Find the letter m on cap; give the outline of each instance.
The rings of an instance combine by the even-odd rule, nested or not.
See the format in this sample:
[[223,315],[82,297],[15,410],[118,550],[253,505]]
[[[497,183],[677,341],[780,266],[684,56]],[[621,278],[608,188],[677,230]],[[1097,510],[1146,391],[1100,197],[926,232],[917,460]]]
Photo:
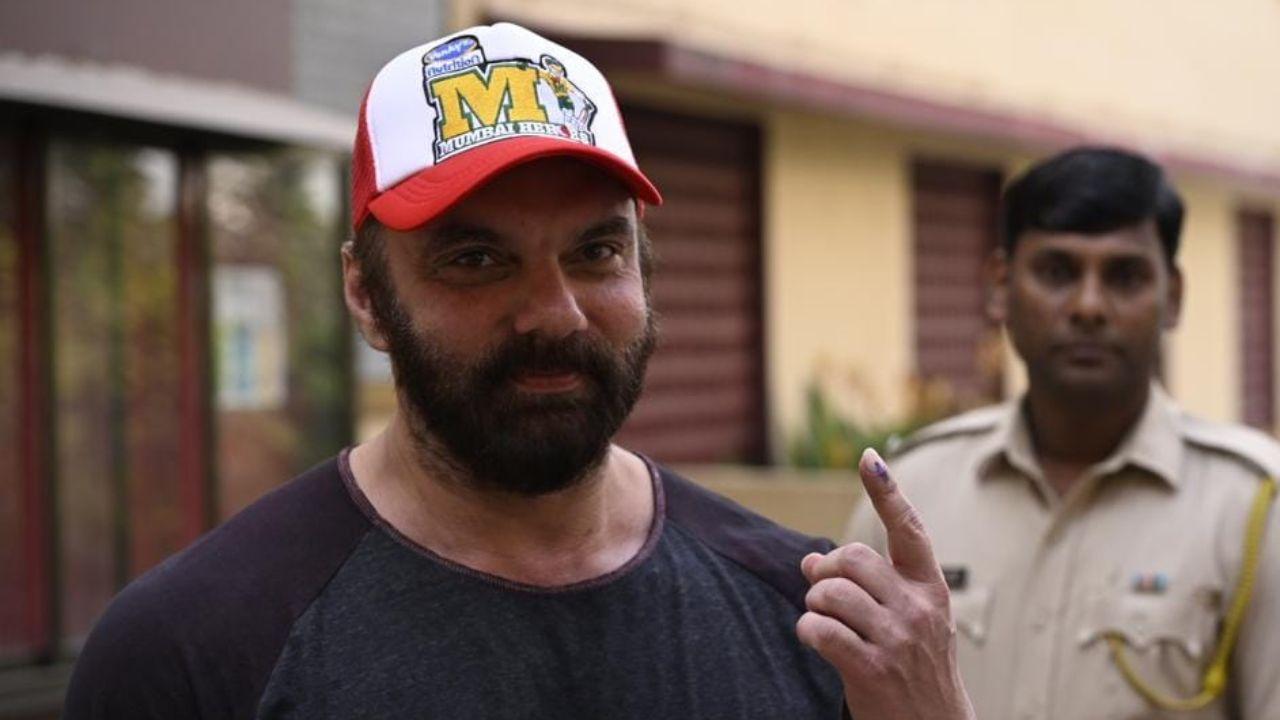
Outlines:
[[438,140],[448,140],[478,128],[492,126],[501,121],[514,122],[527,121],[548,122],[547,113],[538,102],[536,88],[539,78],[537,70],[524,63],[501,64],[491,63],[487,68],[487,75],[476,68],[454,75],[437,77],[426,82],[428,95],[438,114],[437,124]]

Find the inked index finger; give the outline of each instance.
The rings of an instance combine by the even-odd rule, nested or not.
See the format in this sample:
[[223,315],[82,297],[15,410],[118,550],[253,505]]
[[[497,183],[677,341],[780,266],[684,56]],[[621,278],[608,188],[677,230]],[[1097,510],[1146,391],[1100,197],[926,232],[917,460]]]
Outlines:
[[943,577],[933,552],[931,542],[919,513],[890,475],[887,465],[874,449],[866,448],[859,462],[859,473],[868,497],[885,528],[889,559],[903,577],[922,582],[942,582]]

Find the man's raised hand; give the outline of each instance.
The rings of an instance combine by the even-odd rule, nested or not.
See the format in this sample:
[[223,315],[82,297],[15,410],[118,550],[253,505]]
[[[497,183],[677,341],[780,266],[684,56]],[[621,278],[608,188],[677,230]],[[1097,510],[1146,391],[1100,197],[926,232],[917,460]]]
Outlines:
[[858,470],[866,492],[887,532],[888,558],[857,542],[821,555],[813,552],[802,560],[802,571],[812,585],[806,597],[807,611],[796,624],[800,640],[836,667],[844,683],[846,702],[855,720],[919,719],[924,720],[970,720],[975,717],[957,668],[954,625],[950,616],[949,591],[918,512],[894,482],[884,461],[870,448],[862,456]]

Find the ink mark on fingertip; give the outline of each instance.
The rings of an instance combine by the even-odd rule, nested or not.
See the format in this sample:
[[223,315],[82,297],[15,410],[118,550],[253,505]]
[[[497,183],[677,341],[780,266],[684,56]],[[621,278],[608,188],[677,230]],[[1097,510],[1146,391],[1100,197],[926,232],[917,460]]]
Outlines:
[[886,480],[888,479],[888,468],[882,460],[877,459],[872,462],[871,469],[873,476]]

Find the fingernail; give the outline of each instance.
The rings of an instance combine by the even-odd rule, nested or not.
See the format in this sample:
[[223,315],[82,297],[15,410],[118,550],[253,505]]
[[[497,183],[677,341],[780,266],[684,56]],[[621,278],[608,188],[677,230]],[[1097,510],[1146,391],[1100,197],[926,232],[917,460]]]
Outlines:
[[872,475],[886,481],[888,480],[888,468],[877,452],[874,448],[867,448],[864,455],[869,461],[869,469]]
[[818,553],[810,553],[802,558],[800,565],[802,574],[808,577],[811,565],[821,559],[822,555]]

